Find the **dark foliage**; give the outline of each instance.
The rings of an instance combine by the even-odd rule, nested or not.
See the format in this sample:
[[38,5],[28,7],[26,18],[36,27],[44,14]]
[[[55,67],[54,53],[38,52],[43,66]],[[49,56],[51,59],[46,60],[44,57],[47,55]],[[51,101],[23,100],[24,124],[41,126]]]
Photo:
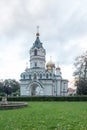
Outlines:
[[6,96],[11,95],[12,91],[11,87],[8,85],[4,86],[3,87],[5,94],[6,94],[8,95]]
[[0,96],[3,96],[4,94],[11,95],[11,94],[15,96],[18,95],[19,95],[20,91],[20,86],[19,82],[13,79],[7,79],[1,82],[0,83]]
[[80,79],[80,80],[76,82],[77,86],[77,94],[80,95],[87,95],[87,80],[84,80]]
[[[34,96],[30,96],[28,97],[8,97],[8,101],[87,101],[87,96],[68,96],[66,97],[62,96],[58,97],[48,96],[38,96],[32,97]],[[0,100],[1,100],[1,99],[0,98]]]
[[74,73],[75,81],[75,86],[77,86],[77,94],[80,95],[87,95],[87,52],[85,52],[85,53],[77,57],[76,57],[74,65],[75,69]]

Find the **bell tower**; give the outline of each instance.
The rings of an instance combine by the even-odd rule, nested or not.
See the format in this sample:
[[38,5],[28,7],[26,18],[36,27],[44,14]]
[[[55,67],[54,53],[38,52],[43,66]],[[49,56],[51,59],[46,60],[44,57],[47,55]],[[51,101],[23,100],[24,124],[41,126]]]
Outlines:
[[30,50],[30,68],[45,68],[45,57],[46,53],[44,48],[43,47],[41,42],[39,38],[40,34],[39,33],[39,26],[37,26],[36,40],[35,41],[33,44],[32,48]]

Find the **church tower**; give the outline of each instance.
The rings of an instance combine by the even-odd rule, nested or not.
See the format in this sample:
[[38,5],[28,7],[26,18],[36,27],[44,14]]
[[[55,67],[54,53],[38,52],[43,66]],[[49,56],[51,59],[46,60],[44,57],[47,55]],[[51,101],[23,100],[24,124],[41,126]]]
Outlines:
[[61,73],[61,71],[59,67],[56,68],[55,64],[50,58],[50,60],[47,64],[45,69],[45,62],[46,62],[45,60],[46,52],[42,44],[42,43],[39,38],[40,34],[39,33],[39,27],[37,27],[36,39],[31,48],[30,49],[29,53],[30,55],[30,67],[29,69],[27,65],[25,71],[21,73],[20,86],[20,95],[23,96],[38,96],[36,95],[41,96],[39,95],[48,96],[66,96],[67,94],[68,80],[62,78]]
[[30,68],[45,68],[45,57],[46,53],[44,48],[43,47],[41,42],[39,38],[40,34],[39,33],[39,27],[37,27],[36,39],[34,43],[33,44],[32,48],[30,50]]

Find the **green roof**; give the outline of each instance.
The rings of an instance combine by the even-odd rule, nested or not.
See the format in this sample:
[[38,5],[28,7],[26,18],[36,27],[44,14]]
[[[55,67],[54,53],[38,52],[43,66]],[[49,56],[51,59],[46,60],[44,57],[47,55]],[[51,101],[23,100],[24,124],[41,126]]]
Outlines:
[[33,47],[31,48],[36,48],[34,47],[39,48],[43,48],[42,43],[41,44],[40,40],[38,36],[33,44]]

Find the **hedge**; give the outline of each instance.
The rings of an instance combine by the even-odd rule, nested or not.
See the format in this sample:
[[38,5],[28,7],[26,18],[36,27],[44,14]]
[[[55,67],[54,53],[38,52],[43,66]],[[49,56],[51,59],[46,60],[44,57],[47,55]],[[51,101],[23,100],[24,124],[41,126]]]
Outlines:
[[[67,97],[63,96],[57,96],[59,97],[51,96],[27,96],[25,97],[22,96],[18,97],[8,97],[7,100],[10,101],[87,101],[87,96],[65,96]],[[0,99],[1,101],[1,97]]]

